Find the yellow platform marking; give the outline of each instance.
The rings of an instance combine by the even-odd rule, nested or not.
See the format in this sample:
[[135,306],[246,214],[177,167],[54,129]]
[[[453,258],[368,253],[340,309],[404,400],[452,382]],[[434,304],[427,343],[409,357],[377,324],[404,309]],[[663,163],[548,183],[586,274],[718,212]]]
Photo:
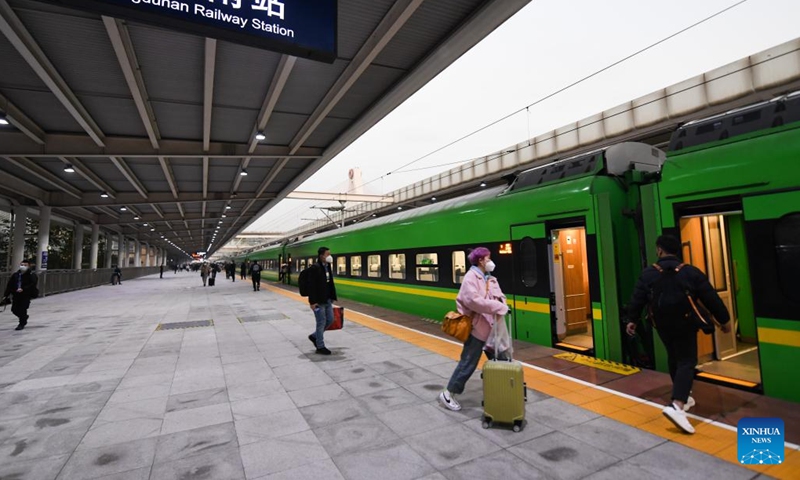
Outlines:
[[729,383],[749,388],[753,388],[758,386],[759,384],[743,380],[735,379],[730,377],[719,375],[706,372],[699,372],[696,376],[698,377],[710,379],[727,383]]
[[583,352],[590,350],[590,348],[572,344],[560,342],[556,344],[556,346],[561,348],[565,348],[582,351]]
[[758,330],[758,337],[759,343],[766,343],[796,347],[800,347],[800,331],[789,330],[769,328],[760,327]]
[[624,375],[630,375],[641,371],[639,368],[611,361],[574,353],[566,352],[554,355],[553,357],[606,371]]
[[[535,367],[524,365],[524,377],[528,388],[541,392],[568,403],[595,411],[604,410],[603,414],[617,421],[708,454],[753,471],[781,479],[796,479],[800,466],[800,452],[789,445],[785,446],[785,460],[783,464],[770,466],[742,465],[738,463],[737,440],[736,431],[690,414],[689,418],[697,433],[693,435],[682,434],[661,412],[661,407],[650,402],[614,392]],[[347,314],[349,321],[411,343],[454,360],[460,359],[461,346],[452,341],[406,328],[349,310]],[[271,291],[295,300],[304,301],[298,294],[277,287],[267,286]],[[482,356],[479,368],[486,360]],[[600,406],[603,402],[609,406]]]

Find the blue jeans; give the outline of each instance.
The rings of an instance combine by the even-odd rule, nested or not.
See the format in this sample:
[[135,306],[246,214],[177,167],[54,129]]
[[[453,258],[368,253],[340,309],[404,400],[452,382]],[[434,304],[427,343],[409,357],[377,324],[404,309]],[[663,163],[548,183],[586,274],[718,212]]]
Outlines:
[[466,383],[474,372],[482,355],[485,342],[478,339],[470,335],[463,348],[459,362],[449,381],[447,388],[450,393],[455,394],[459,394],[463,393]]
[[317,308],[314,311],[316,322],[316,330],[314,334],[317,348],[325,348],[324,339],[324,334],[325,328],[331,324],[333,320],[333,305],[332,300],[329,300],[325,303],[318,304]]

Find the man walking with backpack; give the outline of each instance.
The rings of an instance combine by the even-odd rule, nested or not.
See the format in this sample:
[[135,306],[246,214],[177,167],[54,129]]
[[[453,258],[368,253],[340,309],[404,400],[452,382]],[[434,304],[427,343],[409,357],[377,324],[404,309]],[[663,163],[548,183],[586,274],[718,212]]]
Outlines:
[[669,372],[673,383],[671,403],[662,410],[663,414],[684,432],[691,434],[695,431],[684,412],[696,404],[690,396],[697,359],[697,332],[702,321],[694,304],[699,299],[720,324],[722,331],[726,333],[730,332],[729,314],[724,304],[702,271],[693,266],[681,263],[677,256],[681,249],[681,242],[672,235],[661,235],[656,242],[658,259],[656,263],[644,269],[635,287],[628,309],[626,332],[633,337],[644,306],[648,307],[647,317],[653,324],[667,351]]
[[330,355],[331,351],[325,347],[324,338],[324,330],[333,322],[333,301],[337,299],[331,265],[333,261],[330,251],[327,247],[319,247],[318,252],[318,261],[301,272],[298,282],[301,296],[308,296],[309,305],[315,316],[316,324],[316,331],[307,337],[316,346],[316,353],[324,355]]

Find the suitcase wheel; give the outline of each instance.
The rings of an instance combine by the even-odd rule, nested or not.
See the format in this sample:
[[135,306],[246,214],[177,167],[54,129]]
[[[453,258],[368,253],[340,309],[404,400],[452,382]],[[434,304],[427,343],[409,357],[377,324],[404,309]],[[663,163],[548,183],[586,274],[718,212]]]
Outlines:
[[516,424],[513,427],[513,431],[518,433],[519,432],[521,431],[521,426]]
[[487,429],[491,427],[492,423],[490,420],[484,420],[482,423],[482,428]]
[[522,421],[515,421],[512,428],[514,432],[518,433],[519,432],[522,430]]

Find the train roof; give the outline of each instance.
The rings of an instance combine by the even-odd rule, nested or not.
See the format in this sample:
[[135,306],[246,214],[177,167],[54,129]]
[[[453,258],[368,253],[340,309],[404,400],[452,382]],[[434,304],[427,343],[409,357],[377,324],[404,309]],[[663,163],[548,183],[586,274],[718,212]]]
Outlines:
[[671,137],[669,148],[670,153],[726,139],[781,126],[800,121],[800,92],[795,92],[769,101],[758,103],[695,121],[688,122],[676,130]]

